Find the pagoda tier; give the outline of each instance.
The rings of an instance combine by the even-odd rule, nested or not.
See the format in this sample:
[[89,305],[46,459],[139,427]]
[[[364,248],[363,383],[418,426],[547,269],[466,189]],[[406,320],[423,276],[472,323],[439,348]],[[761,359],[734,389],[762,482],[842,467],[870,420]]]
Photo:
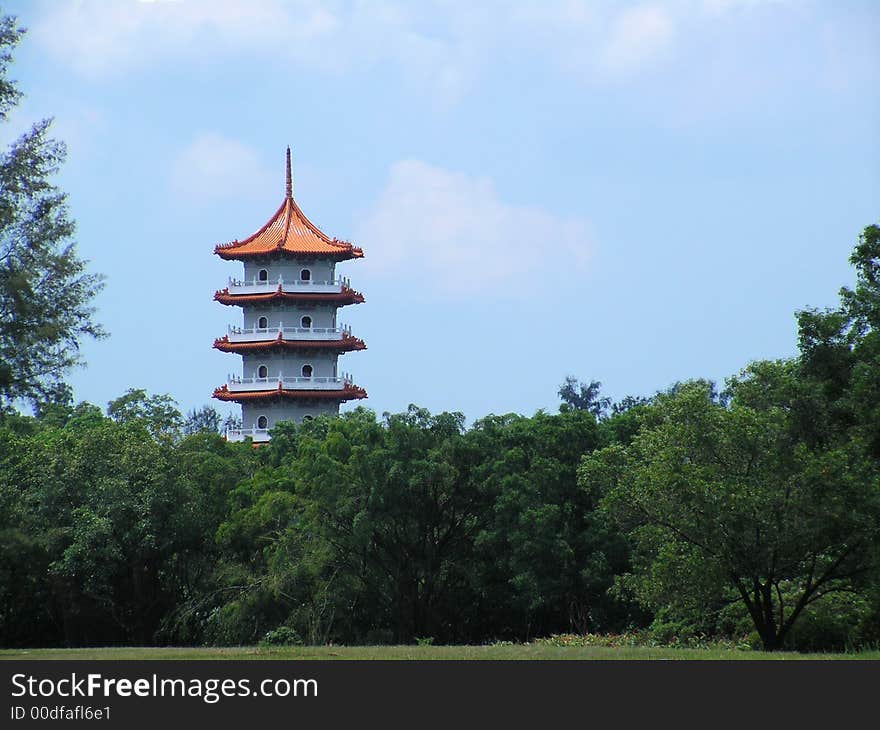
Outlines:
[[222,401],[230,401],[240,403],[247,401],[262,401],[276,399],[309,400],[307,401],[328,400],[340,402],[366,398],[367,394],[365,390],[348,382],[341,383],[341,387],[321,389],[301,389],[283,388],[284,381],[279,380],[277,388],[257,391],[247,390],[233,391],[230,386],[235,387],[236,383],[226,384],[214,390],[213,397]]
[[241,427],[227,430],[228,441],[253,440],[254,444],[270,441],[270,432],[281,422],[302,423],[313,418],[338,416],[341,402],[366,398],[366,390],[354,384],[351,377],[338,371],[338,358],[343,353],[367,349],[363,340],[353,336],[350,329],[338,322],[338,309],[343,306],[362,303],[365,296],[352,288],[349,279],[337,272],[341,261],[363,258],[363,250],[347,242],[328,237],[306,218],[294,199],[289,147],[286,156],[286,193],[283,203],[264,226],[246,239],[215,247],[214,253],[223,259],[243,262],[241,279],[230,278],[227,285],[214,293],[214,300],[224,305],[240,307],[241,324],[228,327],[227,333],[214,341],[214,349],[241,356],[241,374],[228,375],[226,383],[212,392],[219,401],[238,403],[241,407]]
[[323,350],[337,352],[350,352],[367,349],[364,341],[345,333],[341,338],[333,340],[296,340],[284,339],[280,332],[275,339],[258,341],[230,341],[228,334],[215,340],[213,347],[223,352],[235,353],[262,352],[276,350]]
[[215,292],[214,299],[220,303],[226,305],[275,304],[284,303],[319,304],[324,303],[340,306],[363,303],[364,299],[362,294],[346,286],[342,286],[338,292],[332,293],[295,292],[283,291],[280,283],[275,290],[269,292],[240,294],[234,293],[228,288]]
[[295,258],[327,258],[340,261],[364,257],[362,249],[348,242],[329,237],[317,228],[302,212],[292,197],[292,179],[290,173],[290,157],[288,148],[287,165],[288,174],[285,199],[270,220],[254,234],[241,241],[237,240],[216,246],[215,253],[225,260],[246,260],[276,256],[287,256]]

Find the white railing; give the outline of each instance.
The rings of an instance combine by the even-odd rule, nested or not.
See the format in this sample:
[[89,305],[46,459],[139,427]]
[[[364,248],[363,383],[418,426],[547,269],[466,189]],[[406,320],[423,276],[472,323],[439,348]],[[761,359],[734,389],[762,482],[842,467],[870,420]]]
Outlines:
[[326,377],[293,377],[280,374],[276,377],[259,377],[245,378],[229,374],[227,381],[227,387],[230,392],[247,392],[273,390],[278,388],[280,382],[282,389],[297,390],[341,390],[353,382],[350,374],[344,373],[340,376]]
[[297,280],[285,281],[280,275],[275,281],[255,279],[245,281],[230,278],[228,284],[228,294],[250,294],[267,293],[277,291],[279,284],[283,292],[294,293],[340,293],[344,287],[350,288],[350,280],[344,277],[332,280]]
[[343,336],[352,334],[350,328],[346,326],[328,328],[316,327],[285,327],[282,322],[277,327],[257,328],[244,328],[228,326],[228,342],[244,342],[271,341],[277,339],[280,332],[284,340],[341,340]]
[[230,429],[226,431],[226,440],[232,442],[240,442],[244,441],[246,437],[251,437],[254,443],[261,443],[270,441],[268,429],[250,428],[252,429]]

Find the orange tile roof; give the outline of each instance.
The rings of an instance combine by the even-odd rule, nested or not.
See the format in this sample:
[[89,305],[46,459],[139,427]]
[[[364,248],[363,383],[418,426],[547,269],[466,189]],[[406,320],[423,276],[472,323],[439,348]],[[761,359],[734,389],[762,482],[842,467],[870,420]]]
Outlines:
[[262,400],[274,398],[305,399],[316,399],[344,401],[367,398],[367,393],[363,388],[353,385],[346,385],[343,389],[331,390],[297,390],[283,389],[279,382],[279,387],[273,390],[257,391],[231,392],[226,385],[216,388],[213,393],[213,397],[219,400],[239,402],[254,400]]
[[329,237],[317,228],[302,212],[294,200],[292,194],[292,182],[290,166],[290,149],[287,148],[287,182],[285,199],[270,220],[254,234],[241,241],[235,241],[215,247],[215,253],[223,259],[242,259],[283,253],[311,257],[329,257],[341,260],[364,257],[362,249],[344,241]]
[[364,303],[364,298],[361,293],[347,287],[343,287],[341,293],[298,293],[282,292],[280,287],[274,292],[255,294],[230,294],[227,288],[215,292],[214,299],[224,305],[238,305],[268,303],[274,303],[286,301],[305,303],[333,303],[341,305]]
[[215,339],[213,347],[224,352],[236,353],[267,350],[276,348],[293,350],[308,349],[317,349],[334,350],[340,352],[362,350],[366,349],[365,343],[360,339],[344,333],[342,338],[338,340],[289,340],[278,338],[271,340],[252,342],[230,342],[227,336]]

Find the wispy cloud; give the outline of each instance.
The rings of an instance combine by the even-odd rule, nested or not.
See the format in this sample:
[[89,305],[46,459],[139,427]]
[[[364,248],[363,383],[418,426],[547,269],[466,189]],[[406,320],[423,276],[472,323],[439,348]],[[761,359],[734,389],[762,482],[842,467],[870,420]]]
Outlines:
[[611,33],[607,42],[603,45],[600,56],[603,66],[613,72],[632,73],[646,64],[654,62],[671,46],[674,30],[674,21],[669,11],[659,6],[639,6],[624,10],[613,21]]
[[594,244],[590,221],[579,217],[559,217],[539,208],[506,203],[500,199],[491,179],[451,171],[416,160],[403,160],[392,166],[388,182],[372,211],[360,224],[356,240],[366,248],[373,274],[378,276],[408,273],[434,289],[454,293],[498,290],[498,285],[516,282],[517,290],[527,292],[549,281],[559,281],[561,261],[571,270],[583,268],[590,259]]
[[178,198],[197,203],[207,203],[235,199],[265,198],[275,180],[256,152],[247,145],[213,132],[206,132],[200,134],[184,147],[172,163],[169,182],[172,193]]
[[748,11],[768,6],[777,5],[787,5],[792,4],[798,0],[702,0],[702,7],[707,11],[711,13],[722,14],[734,11]]
[[[450,108],[479,91],[482,81],[498,71],[498,66],[521,60],[578,86],[607,85],[663,75],[671,88],[689,83],[696,97],[710,96],[719,89],[712,70],[733,63],[732,79],[747,99],[751,87],[766,87],[766,68],[777,64],[773,55],[806,54],[814,77],[822,77],[825,66],[844,67],[856,51],[842,48],[843,62],[836,61],[831,51],[761,47],[761,33],[818,13],[812,5],[786,0],[638,0],[525,0],[515,3],[462,0],[324,0],[114,0],[81,0],[67,3],[45,2],[30,24],[33,36],[63,67],[96,80],[125,76],[133,71],[165,73],[186,66],[208,66],[251,61],[334,76],[376,68],[389,84],[404,82],[408,92],[437,108]],[[778,83],[780,89],[791,85],[790,77]],[[738,88],[723,90],[737,96]]]
[[387,60],[395,61],[414,84],[447,101],[454,101],[468,88],[477,44],[464,45],[468,33],[438,35],[418,30],[423,23],[420,11],[405,2],[329,3],[312,0],[248,2],[244,0],[147,0],[108,3],[103,0],[84,0],[62,5],[49,4],[33,26],[33,35],[48,51],[78,73],[96,79],[118,76],[131,71],[186,59],[197,63],[244,54],[279,63],[334,73]]
[[[315,43],[335,33],[336,17],[320,3],[307,1],[283,3],[278,0],[243,2],[239,0],[146,0],[111,2],[100,0],[82,0],[78,2],[49,5],[33,27],[33,34],[47,49],[81,73],[96,77],[126,73],[130,69],[160,63],[168,57],[188,52],[207,57],[237,51],[258,50],[285,57],[300,54],[302,60],[313,57],[309,52]],[[330,55],[325,53],[315,58],[325,58]]]
[[434,96],[442,103],[453,103],[467,94],[484,70],[492,53],[519,46],[579,75],[623,71],[629,73],[665,47],[672,36],[673,16],[657,7],[629,7],[603,1],[551,0],[513,5],[484,6],[463,0],[428,0],[416,4],[393,0],[325,3],[314,0],[244,2],[240,0],[159,0],[109,3],[102,0],[84,0],[74,3],[45,5],[33,28],[34,37],[52,54],[79,73],[99,79],[185,58],[202,60],[245,53],[333,73],[392,60],[414,86]]

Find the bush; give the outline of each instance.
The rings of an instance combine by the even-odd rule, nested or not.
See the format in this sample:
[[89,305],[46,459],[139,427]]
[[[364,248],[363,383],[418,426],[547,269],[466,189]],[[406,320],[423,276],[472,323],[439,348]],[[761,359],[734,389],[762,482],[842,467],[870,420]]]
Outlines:
[[368,646],[379,645],[392,645],[395,643],[394,638],[394,633],[391,629],[376,628],[371,629],[365,634],[361,643]]
[[785,641],[785,648],[802,652],[837,651],[859,648],[866,641],[862,629],[871,611],[868,601],[857,595],[845,593],[828,595],[805,610],[792,627]]
[[302,645],[302,640],[297,632],[293,629],[287,626],[280,626],[275,629],[268,631],[259,642],[260,646],[283,646]]

